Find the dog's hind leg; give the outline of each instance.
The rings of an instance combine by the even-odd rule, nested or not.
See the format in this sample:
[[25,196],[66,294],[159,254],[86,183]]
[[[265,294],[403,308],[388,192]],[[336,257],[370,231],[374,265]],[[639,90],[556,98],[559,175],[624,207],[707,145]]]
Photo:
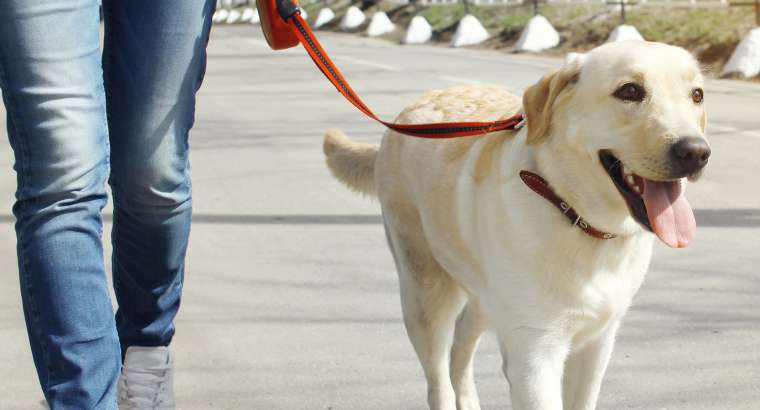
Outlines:
[[454,410],[456,396],[450,379],[449,362],[456,317],[464,303],[464,292],[451,280],[441,274],[441,281],[429,286],[418,283],[409,275],[399,274],[407,279],[401,279],[401,297],[404,320],[408,334],[424,370],[428,386],[428,403],[431,410]]
[[[455,395],[450,378],[449,367],[450,353],[456,319],[466,300],[466,294],[433,257],[425,239],[419,224],[409,218],[404,218],[404,224],[387,223],[392,217],[386,213],[386,231],[399,275],[402,308],[407,332],[423,368],[427,381],[427,398],[431,410],[456,410]],[[415,212],[410,212],[413,218],[418,218]]]
[[473,366],[474,355],[482,334],[485,330],[485,321],[477,301],[471,298],[457,320],[453,345],[451,353],[451,366],[450,373],[456,397],[457,410],[480,410],[479,400],[475,384]]

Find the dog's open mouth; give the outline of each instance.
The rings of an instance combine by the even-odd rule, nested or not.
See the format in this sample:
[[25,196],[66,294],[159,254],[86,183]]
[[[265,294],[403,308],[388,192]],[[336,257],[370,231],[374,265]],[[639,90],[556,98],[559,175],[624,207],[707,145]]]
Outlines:
[[679,248],[686,247],[696,234],[696,224],[693,212],[683,193],[681,181],[677,180],[656,181],[643,178],[629,169],[608,150],[600,150],[599,155],[601,163],[626,202],[633,218],[648,230],[656,234],[660,240],[670,247]]

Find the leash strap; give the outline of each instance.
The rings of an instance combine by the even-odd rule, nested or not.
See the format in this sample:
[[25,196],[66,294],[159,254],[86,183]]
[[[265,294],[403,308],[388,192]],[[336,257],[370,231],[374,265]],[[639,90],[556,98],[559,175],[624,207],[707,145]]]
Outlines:
[[423,138],[440,139],[463,137],[480,135],[503,130],[515,130],[523,120],[523,116],[519,114],[509,118],[492,122],[463,122],[416,124],[396,124],[382,120],[366,105],[352,88],[331,60],[316,38],[308,24],[301,16],[296,8],[289,16],[282,16],[292,28],[299,41],[317,66],[325,76],[348,101],[367,116],[393,130],[406,135]]

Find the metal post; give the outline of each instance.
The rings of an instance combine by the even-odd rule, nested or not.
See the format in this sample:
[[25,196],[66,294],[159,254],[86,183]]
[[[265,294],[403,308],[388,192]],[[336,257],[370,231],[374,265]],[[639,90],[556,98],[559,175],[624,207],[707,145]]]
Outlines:
[[[620,1],[621,9],[621,13],[622,23],[625,24],[626,22],[626,0],[622,0]],[[760,0],[756,0],[759,1],[760,1]]]
[[[539,13],[539,4],[538,0],[533,0],[533,10],[534,16],[538,15]],[[756,0],[759,1],[760,1],[760,0]]]
[[469,15],[470,13],[470,5],[468,0],[463,0],[464,10],[466,15]]

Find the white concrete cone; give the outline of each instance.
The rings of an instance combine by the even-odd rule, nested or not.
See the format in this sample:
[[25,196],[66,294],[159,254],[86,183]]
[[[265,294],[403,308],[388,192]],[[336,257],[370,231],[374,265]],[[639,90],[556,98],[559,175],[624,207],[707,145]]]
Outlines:
[[366,20],[366,16],[364,14],[359,8],[355,6],[350,6],[347,10],[340,23],[340,29],[346,31],[355,29],[359,27]]
[[753,77],[760,74],[760,28],[755,28],[746,35],[737,46],[728,62],[723,69],[722,75],[733,74],[739,74],[745,77]]
[[316,29],[321,27],[333,20],[335,17],[335,13],[329,8],[323,8],[319,11],[313,26]]
[[308,20],[308,14],[305,9],[301,8],[299,8],[302,19],[307,20]]
[[408,27],[404,40],[404,44],[420,44],[428,42],[432,36],[432,28],[426,19],[422,16],[415,16],[411,21]]
[[555,47],[559,45],[560,37],[558,33],[545,17],[538,15],[532,18],[524,29],[515,47],[515,51],[523,51],[536,52]]
[[254,25],[256,25],[260,24],[260,17],[257,9],[254,9],[254,13],[250,20],[250,23]]
[[234,10],[230,10],[229,14],[226,20],[226,24],[234,24],[240,21],[241,16],[241,12],[236,9],[232,9]]
[[468,14],[462,18],[457,27],[457,29],[452,39],[451,44],[454,47],[460,47],[477,44],[482,42],[489,38],[489,34],[476,17]]
[[633,40],[644,41],[643,37],[634,26],[624,24],[617,27],[612,31],[608,38],[606,42],[608,43],[613,42]]
[[395,26],[388,17],[385,12],[377,12],[372,17],[366,33],[370,37],[376,37],[391,32],[395,30]]
[[217,11],[213,17],[214,19],[213,21],[217,23],[221,23],[226,21],[229,15],[229,10],[225,9],[222,9]]
[[249,7],[248,7],[243,10],[240,19],[241,22],[250,22],[253,17],[256,13],[253,8]]

